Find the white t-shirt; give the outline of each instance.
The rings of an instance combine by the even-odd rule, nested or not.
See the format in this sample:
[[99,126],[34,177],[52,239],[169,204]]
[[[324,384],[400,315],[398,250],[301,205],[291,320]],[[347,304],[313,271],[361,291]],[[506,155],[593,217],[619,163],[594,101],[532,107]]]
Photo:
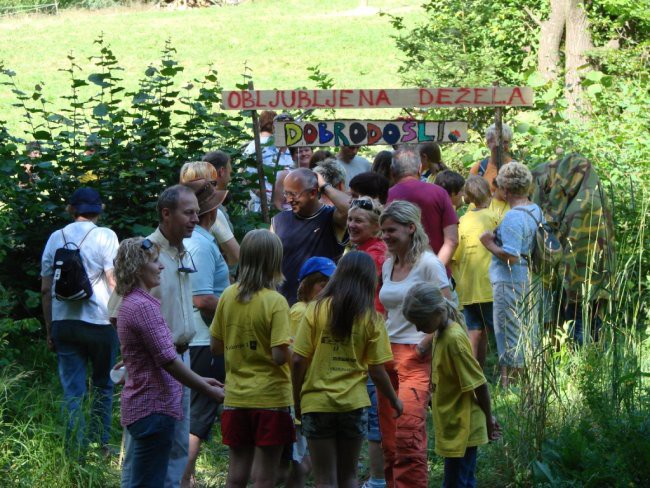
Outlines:
[[440,288],[449,287],[449,280],[444,266],[437,256],[430,251],[425,251],[405,279],[398,281],[391,280],[394,261],[392,257],[387,258],[383,265],[382,271],[383,283],[378,297],[388,313],[386,323],[390,342],[400,344],[417,344],[424,338],[425,334],[417,331],[414,325],[406,320],[402,312],[403,301],[411,287],[419,283],[426,282],[431,283]]
[[117,253],[119,245],[116,234],[110,229],[103,227],[97,227],[94,223],[87,221],[70,223],[62,229],[65,236],[65,241],[61,230],[52,233],[47,242],[42,256],[41,267],[41,277],[52,277],[54,273],[54,256],[58,248],[63,247],[64,241],[73,242],[78,245],[90,230],[94,229],[88,234],[80,248],[82,260],[93,289],[93,294],[89,299],[76,301],[59,301],[54,295],[54,285],[52,289],[52,320],[77,320],[100,325],[109,324],[107,305],[110,296],[110,292],[106,278],[105,271],[114,269],[113,261]]
[[226,217],[221,208],[218,208],[217,213],[217,218],[210,230],[210,232],[215,238],[218,244],[222,244],[234,238],[234,235],[229,225]]
[[371,171],[371,163],[366,159],[360,156],[356,155],[349,163],[339,159],[339,161],[345,170],[346,172],[346,176],[345,185],[346,189],[349,189],[350,180],[358,174]]
[[[270,136],[265,136],[260,138],[262,153],[262,160],[264,165],[271,167],[275,167],[277,158],[280,151],[275,145],[269,144]],[[294,163],[288,150],[284,148],[284,152],[280,154],[277,165],[278,171],[293,167]],[[259,197],[254,193],[250,191],[251,199],[249,205],[249,209],[254,212],[258,212],[262,209]],[[244,150],[244,156],[255,156],[255,142],[252,140]],[[269,181],[265,179],[267,197],[267,201],[271,203],[272,190],[273,188]],[[249,166],[246,171],[252,175],[257,175],[257,167]]]

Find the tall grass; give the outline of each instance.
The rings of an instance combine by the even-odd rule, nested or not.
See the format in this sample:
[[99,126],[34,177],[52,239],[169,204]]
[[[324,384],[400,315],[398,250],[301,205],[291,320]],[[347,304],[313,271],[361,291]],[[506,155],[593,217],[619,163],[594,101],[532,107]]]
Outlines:
[[[585,343],[581,348],[570,339],[571,322],[559,321],[557,329],[544,331],[538,344],[526,344],[526,366],[516,386],[508,390],[497,388],[493,396],[498,417],[504,429],[504,440],[485,449],[484,477],[501,484],[562,486],[640,486],[650,478],[650,340],[648,336],[648,296],[646,259],[648,199],[644,194],[642,208],[632,210],[635,215],[627,231],[617,235],[618,255],[623,257],[610,284],[611,299],[602,313],[602,327],[597,341],[591,340],[588,317],[594,305],[584,298],[582,304],[585,317]],[[524,324],[524,331],[532,325]]]

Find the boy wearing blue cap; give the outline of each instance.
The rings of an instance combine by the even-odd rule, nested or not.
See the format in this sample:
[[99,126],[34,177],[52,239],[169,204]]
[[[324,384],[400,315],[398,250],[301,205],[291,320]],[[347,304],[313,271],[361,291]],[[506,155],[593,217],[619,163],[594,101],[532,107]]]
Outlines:
[[[308,305],[326,285],[336,269],[336,264],[331,259],[324,257],[311,257],[305,261],[299,272],[298,279],[297,301],[290,309],[291,340],[293,342]],[[291,469],[287,486],[305,486],[306,479],[311,470],[311,461],[307,447],[306,439],[301,433],[300,429],[296,430],[296,441],[293,447]]]

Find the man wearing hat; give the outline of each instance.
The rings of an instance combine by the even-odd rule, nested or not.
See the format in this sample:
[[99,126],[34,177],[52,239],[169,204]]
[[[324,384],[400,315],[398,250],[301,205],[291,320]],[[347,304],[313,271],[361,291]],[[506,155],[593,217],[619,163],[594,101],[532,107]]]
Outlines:
[[[99,193],[92,188],[78,188],[72,195],[67,210],[75,221],[51,234],[43,251],[41,272],[42,282],[41,290],[43,311],[46,327],[48,348],[58,354],[58,370],[65,398],[64,409],[67,416],[67,433],[68,448],[84,449],[89,442],[98,442],[107,454],[111,422],[113,385],[108,375],[115,360],[118,347],[118,339],[115,329],[110,325],[107,304],[115,283],[113,263],[118,247],[117,235],[110,229],[96,225],[103,208]],[[89,298],[75,301],[53,300],[54,258],[57,249],[67,244],[67,248],[78,247],[93,293]],[[89,360],[92,367],[93,396],[92,401],[92,430],[87,434],[81,405],[86,394],[87,368]]]
[[[230,285],[228,266],[220,251],[215,238],[210,230],[217,219],[218,208],[227,195],[227,191],[217,190],[205,178],[183,183],[193,190],[198,201],[199,209],[198,217],[199,221],[190,238],[184,239],[184,246],[195,266],[197,272],[190,275],[194,316],[194,322],[196,333],[189,345],[191,369],[202,377],[210,377],[225,382],[224,355],[214,357],[210,350],[210,335],[209,328],[222,292]],[[213,400],[205,395],[192,390],[190,404],[190,412],[188,462],[180,486],[194,486],[195,464],[199,454],[201,443],[208,439],[217,416],[218,404]]]

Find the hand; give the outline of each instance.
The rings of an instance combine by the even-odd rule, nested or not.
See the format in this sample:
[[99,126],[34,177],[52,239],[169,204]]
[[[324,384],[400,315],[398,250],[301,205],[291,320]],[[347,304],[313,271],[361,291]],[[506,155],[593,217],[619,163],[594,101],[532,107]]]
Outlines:
[[318,184],[318,188],[321,188],[324,184],[325,186],[326,182],[322,175],[318,173],[315,173],[317,177]]
[[203,379],[210,385],[215,387],[224,388],[224,384],[214,378],[208,377],[204,377]]
[[207,387],[207,388],[205,393],[215,401],[218,403],[222,403],[225,397],[224,388],[218,386],[214,386],[210,384]]
[[395,416],[394,414],[393,418],[397,418],[401,416],[403,412],[403,406],[402,401],[398,398],[397,397],[395,401],[392,405],[392,407],[395,411]]
[[486,247],[491,243],[494,242],[494,233],[491,231],[486,231],[481,234],[480,238],[479,238],[482,244]]
[[56,352],[56,348],[53,340],[49,332],[47,334],[46,341],[48,350],[52,352]]
[[495,417],[491,415],[491,418],[486,420],[488,437],[489,441],[495,441],[501,438],[502,433],[501,432],[501,428]]
[[[119,361],[113,366],[112,370],[118,370],[124,367],[124,361]],[[126,381],[126,371],[122,376],[119,382],[113,383],[116,385],[124,385]]]
[[415,348],[416,356],[422,361],[426,359],[429,351],[429,349],[421,344],[417,344]]
[[294,408],[295,419],[300,421],[301,419],[301,409],[300,404],[296,404],[295,403]]

